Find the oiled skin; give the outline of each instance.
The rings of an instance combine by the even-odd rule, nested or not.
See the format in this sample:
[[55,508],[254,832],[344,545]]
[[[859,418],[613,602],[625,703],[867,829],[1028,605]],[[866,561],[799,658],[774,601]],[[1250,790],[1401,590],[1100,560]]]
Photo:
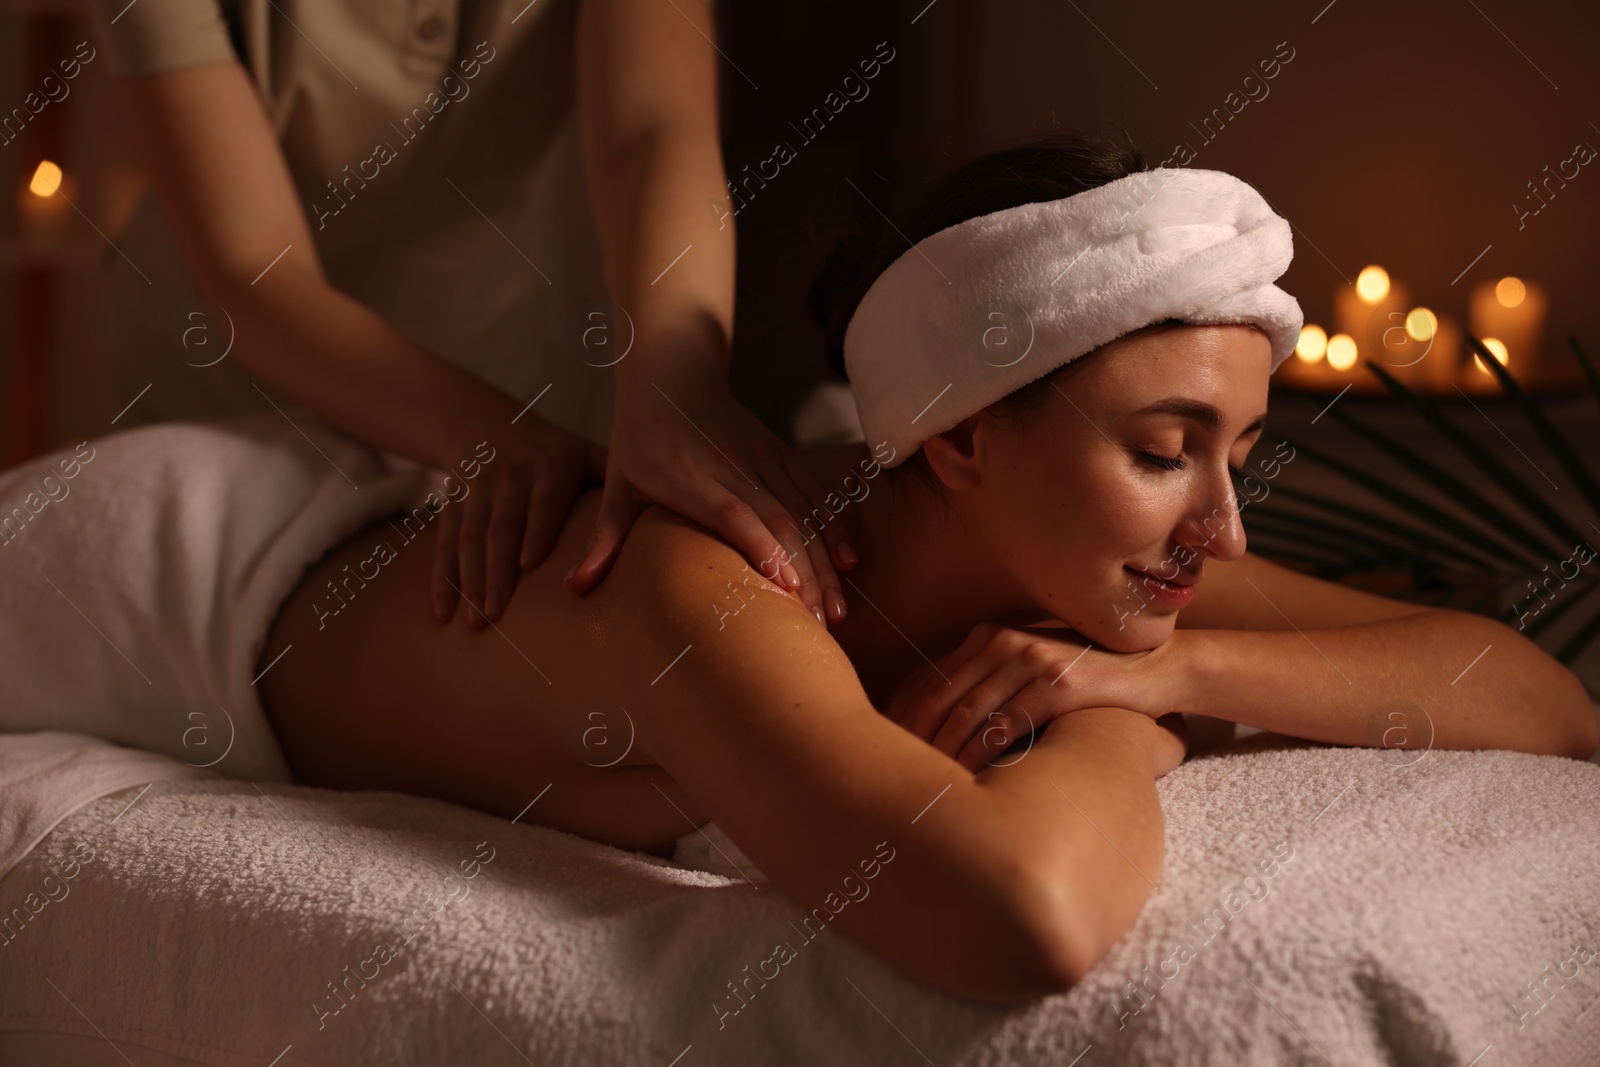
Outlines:
[[[605,699],[603,679],[629,651],[613,643],[616,613],[635,610],[630,571],[621,571],[584,598],[565,590],[560,578],[579,557],[599,501],[598,490],[581,497],[548,561],[524,575],[499,626],[472,633],[457,620],[443,626],[433,617],[427,595],[436,526],[399,528],[399,517],[374,523],[347,540],[305,574],[269,631],[261,667],[288,646],[294,646],[258,683],[270,719],[296,774],[310,784],[341,789],[385,789],[430,795],[512,818],[551,784],[527,819],[620,846],[660,852],[706,818],[638,743],[624,705]],[[360,565],[382,543],[395,552],[389,563]],[[648,534],[633,546],[636,555],[649,551]],[[343,607],[325,583],[336,579]],[[320,617],[314,605],[339,611]]]

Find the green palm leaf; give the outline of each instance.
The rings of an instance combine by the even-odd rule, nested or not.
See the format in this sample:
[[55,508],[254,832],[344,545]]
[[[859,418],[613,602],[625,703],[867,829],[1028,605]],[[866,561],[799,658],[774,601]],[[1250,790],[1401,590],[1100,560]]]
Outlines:
[[1502,389],[1518,406],[1524,417],[1571,479],[1592,511],[1600,514],[1600,486],[1586,466],[1538,405],[1534,404],[1511,375],[1475,336],[1468,335],[1468,341],[1496,377]]
[[[1484,447],[1449,419],[1433,401],[1412,391],[1375,364],[1368,363],[1368,367],[1394,395],[1406,400],[1436,429],[1470,459],[1508,495],[1552,530],[1567,535],[1563,538],[1570,541],[1579,539],[1569,520],[1517,477]],[[1468,496],[1476,501],[1472,508],[1482,519],[1485,510],[1504,531],[1520,530],[1524,541],[1546,558],[1561,558],[1562,550],[1545,543],[1463,484],[1434,467],[1436,472],[1449,480],[1434,485],[1466,505]],[[1342,421],[1351,422],[1348,415]]]
[[1497,555],[1478,554],[1455,543],[1436,536],[1426,530],[1345,502],[1318,496],[1309,492],[1278,484],[1273,491],[1311,506],[1347,519],[1364,523],[1369,527],[1410,542],[1419,549],[1426,549],[1478,569],[1491,568],[1504,565]]
[[[1559,603],[1552,607],[1541,609],[1530,624],[1523,628],[1519,626],[1519,630],[1531,639],[1536,638],[1552,627],[1572,609],[1582,602],[1595,587],[1595,582],[1580,583],[1581,587],[1577,592],[1566,594]],[[1509,613],[1508,624],[1518,622],[1514,604]],[[1533,596],[1529,594],[1525,597],[1519,597],[1517,603],[1524,603]]]
[[1600,401],[1600,375],[1596,371],[1579,344],[1575,336],[1569,335],[1568,340],[1589,385],[1597,400]]
[[1474,545],[1499,558],[1514,556],[1525,566],[1537,566],[1532,557],[1520,554],[1519,550],[1491,538],[1483,532],[1463,522],[1455,516],[1380,478],[1352,464],[1336,459],[1293,439],[1285,438],[1296,450],[1316,462],[1333,470],[1415,516],[1430,522],[1437,528],[1469,544]]
[[[1390,394],[1415,409],[1435,432],[1518,508],[1513,517],[1498,496],[1493,500],[1394,438],[1344,411],[1327,408],[1338,421],[1441,494],[1437,504],[1360,465],[1285,437],[1298,453],[1403,512],[1399,517],[1285,485],[1272,486],[1282,497],[1268,506],[1256,501],[1250,532],[1260,554],[1302,564],[1335,581],[1370,571],[1388,581],[1408,579],[1412,598],[1499,617],[1531,640],[1548,639],[1560,625],[1578,616],[1578,626],[1552,655],[1569,665],[1600,638],[1600,564],[1570,579],[1543,603],[1524,592],[1506,610],[1500,607],[1508,588],[1526,578],[1538,578],[1568,552],[1551,547],[1559,542],[1596,543],[1542,491],[1518,476],[1477,438],[1447,415],[1441,405],[1412,391],[1380,367],[1368,364]],[[1586,448],[1581,452],[1474,336],[1468,341],[1596,519],[1600,519],[1600,470]],[[1567,339],[1593,397],[1600,402],[1600,375],[1574,336]]]
[[[1569,664],[1589,646],[1600,633],[1600,612],[1596,612],[1554,655],[1559,661]],[[1585,592],[1585,596],[1596,587],[1592,587]]]

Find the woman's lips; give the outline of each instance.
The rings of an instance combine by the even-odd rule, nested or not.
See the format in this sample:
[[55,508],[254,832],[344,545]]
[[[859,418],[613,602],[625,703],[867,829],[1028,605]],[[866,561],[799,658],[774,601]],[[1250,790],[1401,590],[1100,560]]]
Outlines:
[[1146,590],[1157,600],[1164,605],[1176,608],[1181,608],[1190,602],[1194,594],[1194,585],[1165,580],[1144,572],[1125,566],[1125,570],[1137,580],[1140,587]]

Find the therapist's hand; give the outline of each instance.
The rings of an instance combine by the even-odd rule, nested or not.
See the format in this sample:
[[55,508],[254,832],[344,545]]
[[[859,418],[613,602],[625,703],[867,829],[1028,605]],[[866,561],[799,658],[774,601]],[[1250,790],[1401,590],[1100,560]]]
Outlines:
[[[654,500],[714,531],[743,554],[760,574],[797,592],[803,603],[825,624],[842,619],[846,610],[837,571],[853,568],[857,558],[838,520],[824,521],[818,537],[814,518],[810,542],[799,523],[823,505],[827,491],[794,459],[793,451],[732,396],[726,384],[710,375],[686,374],[663,380],[619,379],[603,499],[587,552],[567,576],[567,586],[580,594],[595,586],[609,569],[639,513]],[[826,520],[832,514],[823,508],[817,515]]]
[[[604,478],[606,449],[530,413],[515,423],[473,433],[474,443],[461,454],[483,461],[465,496],[447,503],[439,515],[439,531],[434,562],[432,592],[436,617],[445,624],[454,616],[461,598],[471,606],[464,612],[467,626],[478,631],[501,618],[523,570],[534,569],[549,555],[580,491]],[[494,450],[490,455],[478,440]]]

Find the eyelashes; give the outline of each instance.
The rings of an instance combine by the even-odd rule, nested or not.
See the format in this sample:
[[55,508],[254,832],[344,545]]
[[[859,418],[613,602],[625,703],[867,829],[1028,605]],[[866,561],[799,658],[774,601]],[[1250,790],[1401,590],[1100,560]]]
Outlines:
[[[1181,455],[1177,457],[1167,457],[1152,453],[1140,451],[1136,454],[1148,464],[1163,470],[1173,471],[1185,469],[1186,464]],[[1245,478],[1245,471],[1241,468],[1230,465],[1228,469],[1234,478]]]
[[1140,457],[1151,465],[1166,470],[1182,470],[1186,465],[1181,457],[1166,457],[1143,451],[1137,453]]

